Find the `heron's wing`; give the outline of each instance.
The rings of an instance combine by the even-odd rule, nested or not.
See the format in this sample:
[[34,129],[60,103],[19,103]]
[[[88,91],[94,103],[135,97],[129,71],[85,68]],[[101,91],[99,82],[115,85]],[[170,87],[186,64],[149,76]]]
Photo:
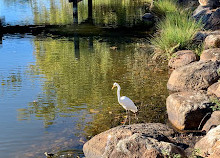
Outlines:
[[120,103],[125,109],[130,110],[134,112],[137,112],[137,108],[134,103],[131,99],[125,96],[122,96],[120,99]]

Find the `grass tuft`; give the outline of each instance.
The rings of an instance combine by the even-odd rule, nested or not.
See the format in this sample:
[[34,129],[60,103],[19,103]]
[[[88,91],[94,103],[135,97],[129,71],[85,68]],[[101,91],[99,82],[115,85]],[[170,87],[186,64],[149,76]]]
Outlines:
[[[166,13],[165,17],[157,24],[157,27],[158,31],[151,40],[151,42],[155,47],[155,55],[168,58],[171,57],[174,52],[175,51],[181,49],[189,49],[193,48],[198,49],[194,47],[192,41],[197,32],[202,29],[202,24],[201,22],[197,22],[191,17],[191,13],[184,11],[183,10],[179,8],[177,12],[172,12]],[[169,0],[164,0],[167,1],[171,1]]]
[[153,1],[153,6],[152,11],[156,13],[157,15],[162,16],[168,14],[166,13],[171,13],[178,12],[178,8],[179,8],[177,4],[177,0],[155,0],[157,1]]

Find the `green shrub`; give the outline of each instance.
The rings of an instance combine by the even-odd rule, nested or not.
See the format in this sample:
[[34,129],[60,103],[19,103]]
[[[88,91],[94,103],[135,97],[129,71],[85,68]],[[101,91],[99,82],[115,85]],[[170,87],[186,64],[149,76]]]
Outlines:
[[151,43],[155,46],[155,50],[156,56],[164,56],[169,58],[173,53],[176,49],[189,49],[193,46],[192,41],[195,35],[198,31],[202,29],[202,25],[201,22],[197,22],[191,17],[191,13],[187,12],[183,12],[185,11],[178,9],[181,11],[172,13],[167,13],[165,17],[157,24],[157,27],[158,31],[151,40]]

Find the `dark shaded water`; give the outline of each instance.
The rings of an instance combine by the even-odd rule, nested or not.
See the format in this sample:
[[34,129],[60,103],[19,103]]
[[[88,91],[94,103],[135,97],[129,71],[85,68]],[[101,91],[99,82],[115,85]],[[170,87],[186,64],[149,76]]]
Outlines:
[[[163,67],[163,63],[158,65],[152,62],[150,57],[151,51],[146,39],[129,37],[120,37],[121,35],[114,37],[102,37],[98,36],[78,37],[36,36],[24,34],[24,35],[17,34],[15,35],[4,35],[0,50],[0,155],[5,158],[44,157],[44,151],[66,155],[71,154],[74,158],[77,155],[82,156],[82,146],[87,139],[103,131],[121,124],[124,119],[125,113],[124,109],[117,103],[116,90],[111,91],[112,83],[117,82],[122,86],[121,94],[127,96],[133,100],[139,108],[138,121],[133,119],[131,123],[148,122],[164,122],[166,118],[165,113],[165,100],[167,96],[166,83],[168,78],[166,68]],[[15,24],[27,24],[45,23],[49,19],[56,19],[48,22],[52,24],[60,24],[64,25],[72,23],[71,18],[65,16],[72,16],[71,7],[68,2],[61,0],[41,0],[37,2],[32,1],[10,0],[10,1],[0,1],[1,16],[4,15],[6,23]],[[137,10],[137,6],[143,6],[144,1],[123,1],[119,2],[105,1],[99,2],[98,0],[94,2],[93,16],[96,24],[111,25],[115,21],[116,15],[109,16],[109,14],[117,13],[121,10],[121,14],[127,17],[123,23],[130,25],[130,21],[138,21],[137,15],[144,13],[144,7]],[[79,14],[79,21],[83,21],[84,17]],[[83,8],[85,1],[78,5]],[[67,10],[70,14],[64,14]],[[100,14],[107,15],[99,17]],[[110,17],[105,21],[106,17]],[[17,16],[11,17],[16,14]]]

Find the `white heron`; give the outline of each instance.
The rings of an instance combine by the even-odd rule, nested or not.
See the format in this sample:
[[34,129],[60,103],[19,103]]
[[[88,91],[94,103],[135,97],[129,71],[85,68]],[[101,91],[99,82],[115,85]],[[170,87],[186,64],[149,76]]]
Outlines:
[[[126,110],[126,115],[128,111],[129,114],[130,116],[130,113],[129,111],[131,111],[136,114],[136,113],[138,110],[133,101],[129,98],[125,96],[122,96],[121,98],[120,93],[121,88],[119,84],[115,82],[113,85],[112,89],[115,89],[113,88],[117,87],[117,95],[119,104]],[[125,124],[127,120],[127,116],[126,119],[124,122],[124,124]],[[130,123],[130,117],[129,115],[129,125]],[[136,118],[136,115],[135,116]]]

